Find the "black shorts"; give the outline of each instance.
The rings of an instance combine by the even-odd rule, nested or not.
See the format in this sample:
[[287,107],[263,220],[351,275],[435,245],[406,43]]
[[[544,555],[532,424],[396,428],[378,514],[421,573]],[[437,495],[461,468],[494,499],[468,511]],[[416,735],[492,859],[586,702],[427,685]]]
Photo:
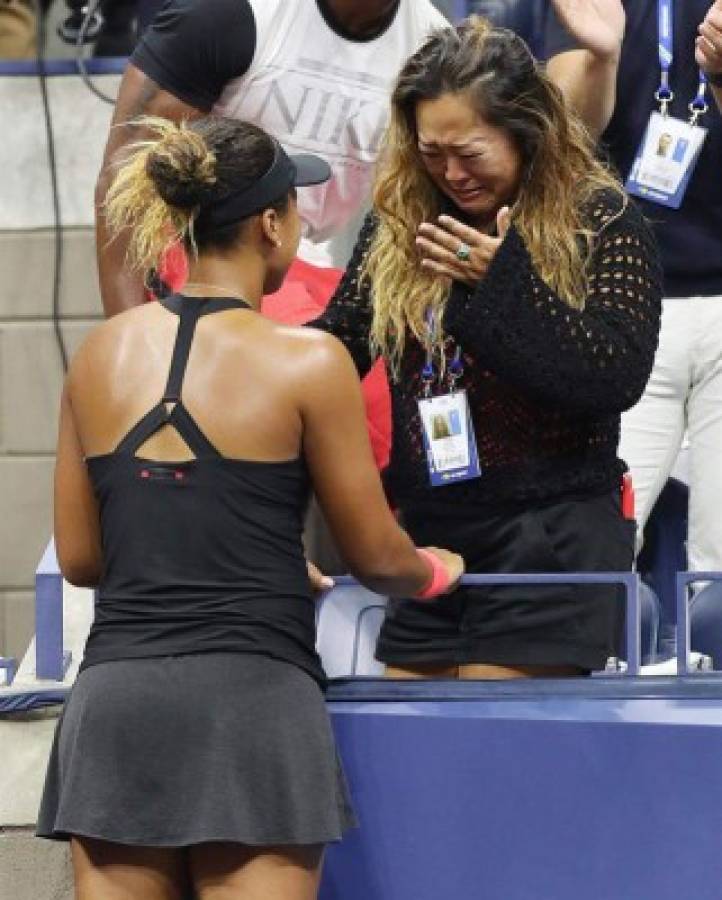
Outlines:
[[[574,666],[589,670],[603,669],[608,657],[619,655],[625,612],[623,587],[617,585],[469,586],[433,601],[391,600],[380,634],[376,655],[384,663],[399,666],[472,664]],[[511,513],[495,514],[471,514],[466,510],[405,513],[403,523],[418,546],[433,545],[456,551],[466,559],[467,573],[511,573],[631,571],[634,556],[635,522],[621,517],[619,491],[605,495],[565,501]]]

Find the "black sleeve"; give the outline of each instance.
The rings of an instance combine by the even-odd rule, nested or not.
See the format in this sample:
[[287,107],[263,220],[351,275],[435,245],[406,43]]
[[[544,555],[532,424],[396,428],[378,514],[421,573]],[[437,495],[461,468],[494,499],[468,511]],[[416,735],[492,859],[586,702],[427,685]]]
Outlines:
[[488,370],[545,405],[585,415],[617,413],[634,405],[644,391],[652,366],[658,338],[662,298],[661,273],[653,237],[637,208],[630,202],[617,219],[607,206],[600,217],[602,226],[588,266],[588,293],[583,311],[569,307],[540,277],[518,232],[512,226],[498,251],[487,274],[474,291],[453,289],[444,318],[446,330]]
[[307,324],[312,327],[327,331],[340,339],[352,357],[361,379],[367,374],[375,360],[371,353],[369,342],[373,313],[371,289],[367,281],[361,279],[360,271],[376,231],[377,219],[373,213],[369,213],[364,222],[352,255],[345,272],[323,315]]
[[254,15],[248,0],[168,0],[145,31],[129,61],[162,88],[190,105],[204,111],[210,110],[229,81],[245,74],[252,62],[256,44],[256,27]]
[[577,42],[573,37],[571,37],[559,20],[552,6],[549,4],[544,32],[544,37],[542,45],[541,58],[547,60],[556,55],[563,52],[580,48]]

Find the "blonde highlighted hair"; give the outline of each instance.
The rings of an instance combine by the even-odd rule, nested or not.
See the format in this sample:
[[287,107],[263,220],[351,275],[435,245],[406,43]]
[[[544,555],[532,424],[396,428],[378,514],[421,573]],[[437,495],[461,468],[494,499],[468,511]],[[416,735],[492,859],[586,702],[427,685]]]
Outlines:
[[513,140],[522,158],[523,176],[512,211],[512,221],[519,232],[541,277],[573,308],[582,308],[587,290],[587,263],[595,235],[589,228],[589,205],[601,190],[611,190],[619,195],[619,210],[624,209],[625,197],[617,178],[596,159],[593,143],[581,121],[565,106],[561,93],[534,59],[524,41],[508,29],[494,28],[482,17],[473,16],[456,28],[437,30],[403,67],[392,95],[391,114],[374,186],[374,202],[380,223],[361,272],[372,286],[374,302],[371,342],[374,349],[382,353],[396,376],[408,332],[427,345],[426,311],[433,310],[438,325],[432,348],[444,360],[443,314],[450,288],[448,280],[422,270],[414,241],[421,222],[434,220],[446,202],[426,171],[417,144],[415,109],[419,101],[436,99],[446,94],[465,96],[486,122],[505,131]]
[[[207,247],[226,247],[238,240],[244,220],[215,229],[205,229],[196,221],[200,212],[234,191],[250,185],[264,174],[273,162],[276,144],[264,131],[251,123],[220,117],[208,117],[178,124],[160,117],[142,117],[128,124],[142,130],[145,136],[128,147],[117,166],[117,172],[105,198],[104,215],[112,239],[122,232],[129,232],[127,262],[132,268],[146,271],[156,266],[168,248],[179,240],[194,255]],[[273,207],[284,211],[288,205],[287,195]]]

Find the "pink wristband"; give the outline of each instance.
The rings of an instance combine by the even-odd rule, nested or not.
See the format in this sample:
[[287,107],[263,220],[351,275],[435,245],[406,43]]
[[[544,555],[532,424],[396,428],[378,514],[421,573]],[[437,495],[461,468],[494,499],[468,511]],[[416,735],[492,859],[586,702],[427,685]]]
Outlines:
[[424,549],[417,548],[417,553],[432,567],[432,577],[431,581],[424,590],[415,595],[415,599],[425,600],[434,598],[445,592],[451,584],[451,580],[448,575],[447,569],[442,562],[434,553]]

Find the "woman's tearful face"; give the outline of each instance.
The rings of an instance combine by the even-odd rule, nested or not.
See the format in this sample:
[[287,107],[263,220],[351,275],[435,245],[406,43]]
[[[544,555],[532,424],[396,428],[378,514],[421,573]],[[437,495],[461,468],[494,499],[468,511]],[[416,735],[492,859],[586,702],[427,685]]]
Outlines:
[[504,129],[489,124],[476,111],[465,94],[445,94],[436,99],[419,101],[416,107],[416,120],[419,152],[428,173],[435,184],[474,225],[483,226],[494,220],[497,212],[503,205],[513,205],[522,177],[522,158],[513,140]]

